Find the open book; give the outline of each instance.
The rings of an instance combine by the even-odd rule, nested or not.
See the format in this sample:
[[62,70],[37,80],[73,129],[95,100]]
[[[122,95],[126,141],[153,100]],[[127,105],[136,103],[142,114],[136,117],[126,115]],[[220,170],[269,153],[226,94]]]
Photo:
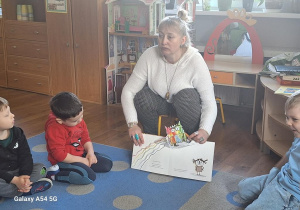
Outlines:
[[193,141],[189,143],[185,143],[182,145],[178,145],[178,147],[171,147],[167,142],[165,137],[147,134],[143,134],[145,142],[142,146],[133,146],[132,161],[131,168],[155,173],[191,179],[198,180],[206,181],[210,182],[212,178],[214,152],[215,142],[207,142],[203,144],[199,144]]
[[300,90],[300,86],[296,87],[298,86],[294,87],[296,86],[280,86],[275,92],[275,94],[290,95],[294,93],[295,93],[295,92]]

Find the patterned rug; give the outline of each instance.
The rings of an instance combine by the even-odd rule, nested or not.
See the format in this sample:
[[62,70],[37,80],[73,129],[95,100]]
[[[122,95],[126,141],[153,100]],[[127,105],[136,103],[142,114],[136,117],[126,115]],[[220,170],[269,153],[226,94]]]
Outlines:
[[[237,184],[243,177],[223,172],[213,171],[213,178],[211,183],[155,174],[133,169],[130,168],[131,158],[131,151],[126,150],[94,143],[94,150],[109,155],[112,159],[114,164],[112,170],[107,173],[98,173],[97,178],[94,183],[87,185],[74,185],[66,183],[53,182],[54,186],[47,191],[31,196],[16,197],[11,199],[0,198],[0,209],[12,209],[25,210],[34,209],[55,210],[61,208],[65,210],[74,209],[87,209],[91,210],[102,209],[106,210],[115,209],[144,209],[148,210],[159,209],[167,210],[182,209],[189,209],[206,210],[210,209],[217,210],[226,209],[237,210],[244,209],[242,204],[237,194]],[[31,148],[34,161],[44,163],[48,168],[50,165],[47,156],[44,133],[28,139]]]

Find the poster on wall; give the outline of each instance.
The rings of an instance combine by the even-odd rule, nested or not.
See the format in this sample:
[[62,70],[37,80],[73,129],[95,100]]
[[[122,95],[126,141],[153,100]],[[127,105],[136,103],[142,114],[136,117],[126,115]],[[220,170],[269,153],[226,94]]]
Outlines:
[[62,13],[67,13],[67,0],[46,0],[46,4],[47,12]]

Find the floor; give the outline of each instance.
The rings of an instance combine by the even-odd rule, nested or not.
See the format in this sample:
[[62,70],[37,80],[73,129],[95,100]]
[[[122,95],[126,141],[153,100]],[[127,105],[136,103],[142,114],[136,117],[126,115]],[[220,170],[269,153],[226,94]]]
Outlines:
[[[260,142],[256,135],[251,133],[251,118],[252,114],[250,109],[224,105],[226,124],[222,125],[220,112],[219,113],[209,140],[215,142],[214,169],[235,174],[246,177],[259,175],[267,173],[280,158],[274,154],[263,154],[259,148]],[[123,114],[121,106],[117,105],[108,106],[85,102],[83,102],[84,110],[84,118],[88,127],[92,141],[103,144],[130,150],[132,149],[132,143],[128,136],[126,123]],[[15,113],[15,125],[21,127],[28,138],[44,132],[44,124],[49,113],[49,104],[50,96],[23,91],[4,88],[0,88],[0,96],[5,98],[9,101],[12,113]]]

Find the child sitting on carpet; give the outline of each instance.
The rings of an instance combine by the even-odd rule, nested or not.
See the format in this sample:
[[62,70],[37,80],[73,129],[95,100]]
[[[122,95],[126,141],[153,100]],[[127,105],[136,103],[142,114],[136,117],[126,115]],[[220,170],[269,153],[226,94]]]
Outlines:
[[75,184],[88,184],[93,182],[96,178],[95,172],[107,172],[111,170],[112,166],[112,161],[108,156],[95,152],[94,151],[92,143],[90,139],[86,124],[83,119],[83,106],[81,102],[75,94],[68,92],[61,92],[52,98],[50,102],[51,112],[45,125],[45,136],[47,144],[48,155],[48,159],[53,166],[49,168],[49,171],[47,177],[57,181]]
[[299,165],[300,157],[300,91],[297,91],[288,98],[285,105],[286,124],[291,129],[294,134],[294,140],[292,146],[277,164],[270,170],[269,174],[255,177],[247,178],[243,180],[239,183],[239,193],[241,198],[251,204],[246,207],[247,210],[268,209],[289,209],[300,210],[300,163]]
[[0,98],[0,197],[12,198],[16,196],[23,196],[30,195],[48,190],[52,187],[52,180],[45,178],[46,174],[46,169],[44,165],[40,163],[33,163],[31,152],[26,138],[22,129],[14,126],[14,114],[12,114],[7,100],[1,97]]

